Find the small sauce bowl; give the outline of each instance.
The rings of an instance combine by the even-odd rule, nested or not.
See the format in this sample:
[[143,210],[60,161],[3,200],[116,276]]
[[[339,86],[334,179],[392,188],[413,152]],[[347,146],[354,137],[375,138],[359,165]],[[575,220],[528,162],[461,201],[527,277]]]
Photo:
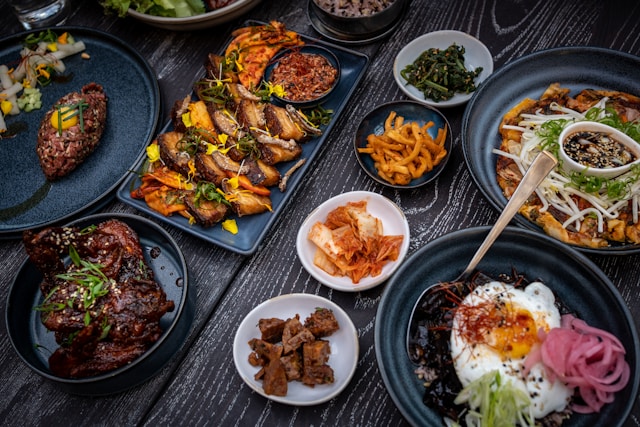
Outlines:
[[617,129],[601,123],[588,121],[581,121],[569,125],[562,131],[559,137],[559,149],[558,153],[562,168],[567,172],[577,172],[592,176],[604,178],[613,178],[628,172],[633,165],[640,163],[640,144],[630,137]]
[[[265,80],[272,84],[280,84],[286,92],[284,96],[272,95],[278,100],[283,103],[292,105],[299,108],[308,107],[313,107],[325,101],[330,95],[340,80],[341,69],[337,57],[328,49],[315,45],[303,45],[305,46],[288,49],[278,54],[265,71]],[[278,71],[280,67],[286,67],[282,72]],[[333,81],[329,80],[333,75]],[[291,77],[291,81],[286,80]]]

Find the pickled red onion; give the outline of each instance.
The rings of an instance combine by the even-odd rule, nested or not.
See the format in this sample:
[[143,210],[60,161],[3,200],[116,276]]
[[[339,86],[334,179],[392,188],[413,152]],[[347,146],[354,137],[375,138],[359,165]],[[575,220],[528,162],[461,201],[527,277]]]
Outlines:
[[604,405],[613,401],[615,392],[619,391],[625,387],[630,377],[630,368],[625,359],[625,349],[619,339],[609,332],[590,326],[586,322],[571,315],[563,315],[561,327],[552,329],[547,333],[540,329],[539,336],[542,344],[530,353],[525,362],[525,372],[529,370],[533,365],[541,361],[544,365],[550,380],[558,379],[568,385],[577,389],[584,403],[573,403],[572,408],[575,412],[582,413],[599,412]]

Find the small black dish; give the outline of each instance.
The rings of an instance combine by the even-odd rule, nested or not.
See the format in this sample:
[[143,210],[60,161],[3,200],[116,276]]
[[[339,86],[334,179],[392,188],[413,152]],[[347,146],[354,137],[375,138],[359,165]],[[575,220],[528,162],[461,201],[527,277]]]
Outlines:
[[182,345],[190,329],[195,311],[195,290],[191,289],[185,259],[175,241],[166,231],[156,224],[140,216],[110,213],[91,215],[67,224],[84,227],[112,219],[118,219],[131,226],[138,235],[147,261],[154,272],[155,278],[167,294],[167,298],[175,302],[174,312],[166,313],[160,321],[160,325],[164,332],[156,343],[144,354],[130,364],[98,376],[78,379],[61,378],[53,374],[49,369],[48,358],[51,351],[58,347],[53,334],[42,325],[39,312],[33,309],[44,300],[39,286],[43,278],[40,272],[27,257],[19,270],[9,291],[6,306],[6,325],[9,338],[18,355],[34,372],[56,384],[63,391],[72,394],[91,396],[98,396],[119,393],[147,381],[158,373],[172,358]]
[[289,104],[297,108],[308,108],[316,106],[325,101],[331,94],[340,81],[341,71],[340,63],[335,54],[328,49],[318,45],[305,45],[285,50],[277,54],[265,70],[264,77],[265,82],[271,83],[271,77],[280,60],[293,53],[298,53],[312,55],[319,55],[326,59],[330,65],[337,70],[337,74],[335,80],[329,89],[313,99],[298,101],[289,99],[285,96],[281,97],[274,94],[272,96],[281,103],[285,104]]
[[[398,189],[413,189],[427,184],[437,178],[444,169],[450,157],[453,140],[451,133],[451,128],[445,116],[436,108],[414,101],[408,101],[395,101],[383,104],[375,108],[366,114],[358,126],[354,140],[354,151],[359,164],[366,173],[375,181],[386,186]],[[447,132],[444,148],[448,151],[446,155],[432,170],[413,180],[407,185],[392,184],[379,176],[372,157],[368,154],[359,152],[359,148],[367,147],[367,137],[371,134],[380,135],[384,133],[384,125],[387,118],[392,111],[396,112],[398,116],[404,117],[404,123],[415,122],[422,126],[431,121],[435,124],[427,130],[431,137],[435,139],[439,128],[445,128]]]

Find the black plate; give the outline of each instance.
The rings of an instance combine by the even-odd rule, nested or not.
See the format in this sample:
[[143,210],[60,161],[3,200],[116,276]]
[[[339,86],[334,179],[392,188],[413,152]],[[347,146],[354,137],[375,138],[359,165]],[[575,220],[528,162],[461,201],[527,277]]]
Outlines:
[[[563,87],[569,88],[574,95],[584,88],[615,90],[640,95],[640,58],[626,53],[595,47],[562,47],[532,53],[509,63],[496,71],[485,80],[467,106],[464,114],[461,133],[463,153],[468,167],[475,182],[493,207],[500,211],[506,206],[506,200],[496,180],[495,168],[497,156],[491,150],[499,147],[501,142],[498,131],[499,124],[504,114],[523,99],[527,97],[538,99],[550,84],[557,82]],[[640,245],[613,245],[609,247],[594,249],[574,246],[580,251],[602,255],[636,253],[640,252]],[[516,215],[513,222],[526,228],[544,233],[541,228],[520,215]]]
[[[120,200],[185,232],[237,253],[248,255],[254,253],[303,177],[309,168],[343,110],[351,95],[355,90],[365,71],[369,60],[366,55],[301,35],[305,43],[322,45],[335,54],[341,66],[341,78],[336,87],[321,106],[334,111],[331,122],[323,130],[322,135],[302,144],[303,151],[301,156],[307,162],[291,176],[284,193],[272,187],[271,197],[273,211],[239,218],[235,217],[239,230],[235,235],[223,230],[220,225],[207,228],[189,224],[188,220],[178,214],[168,218],[153,210],[143,201],[131,198],[130,191],[141,184],[137,173],[131,173],[119,189],[117,195]],[[277,165],[278,170],[283,174],[297,161],[293,161]],[[172,130],[170,121],[160,132],[166,132]],[[144,157],[134,169],[140,170],[145,159]],[[252,21],[244,25],[257,25],[261,24]]]
[[[156,75],[144,58],[122,41],[108,34],[91,29],[78,27],[54,27],[54,31],[59,34],[67,30],[77,40],[84,41],[90,59],[82,59],[79,54],[63,59],[69,79],[42,88],[42,109],[5,118],[8,125],[19,122],[26,124],[26,131],[19,132],[15,138],[0,139],[0,237],[14,238],[23,230],[69,220],[96,210],[112,197],[116,188],[137,162],[155,133],[160,111],[160,95]],[[89,82],[96,82],[102,85],[108,97],[107,125],[100,143],[93,154],[67,177],[52,183],[45,179],[35,151],[38,127],[44,114],[62,96],[73,91],[78,91]],[[0,40],[0,64],[10,64],[19,59],[21,43],[30,31]]]
[[[77,379],[60,378],[52,374],[48,365],[48,357],[57,346],[53,335],[41,324],[39,312],[32,309],[43,301],[39,286],[43,278],[33,263],[27,258],[19,270],[9,291],[6,307],[6,326],[10,340],[19,356],[33,371],[57,384],[62,390],[70,393],[84,395],[105,395],[120,392],[142,383],[157,374],[181,347],[190,329],[195,311],[195,289],[191,289],[186,263],[181,251],[171,236],[163,229],[151,221],[141,217],[127,214],[97,214],[79,219],[69,224],[84,227],[102,222],[109,219],[119,219],[133,228],[138,234],[146,260],[153,270],[156,279],[167,295],[175,304],[175,310],[164,315],[160,322],[163,333],[157,342],[143,355],[128,365],[105,374],[89,378]],[[149,251],[160,249],[159,256],[151,256]]]
[[[507,227],[480,263],[478,269],[494,277],[502,273],[511,274],[513,267],[528,278],[541,280],[581,318],[594,326],[610,331],[621,340],[627,351],[626,359],[631,369],[631,378],[626,388],[616,394],[614,402],[605,406],[599,414],[586,415],[574,414],[562,427],[589,427],[597,425],[621,426],[629,415],[636,400],[640,381],[640,344],[634,319],[617,289],[598,267],[583,254],[545,235],[516,227]],[[415,365],[411,363],[406,352],[406,329],[412,309],[423,290],[435,283],[451,280],[462,272],[488,232],[489,226],[453,232],[428,243],[407,259],[390,280],[383,294],[377,312],[375,327],[375,347],[377,360],[383,380],[394,402],[406,419],[414,426],[437,426],[444,425],[436,411],[423,404],[424,386],[414,373]]]

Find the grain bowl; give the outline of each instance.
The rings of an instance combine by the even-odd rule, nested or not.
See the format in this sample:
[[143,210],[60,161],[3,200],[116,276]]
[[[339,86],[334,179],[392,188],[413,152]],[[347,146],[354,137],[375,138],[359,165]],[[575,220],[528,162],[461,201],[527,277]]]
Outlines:
[[356,5],[351,1],[329,0],[309,0],[309,9],[326,29],[340,36],[368,38],[384,33],[395,24],[404,11],[407,0],[365,0]]

